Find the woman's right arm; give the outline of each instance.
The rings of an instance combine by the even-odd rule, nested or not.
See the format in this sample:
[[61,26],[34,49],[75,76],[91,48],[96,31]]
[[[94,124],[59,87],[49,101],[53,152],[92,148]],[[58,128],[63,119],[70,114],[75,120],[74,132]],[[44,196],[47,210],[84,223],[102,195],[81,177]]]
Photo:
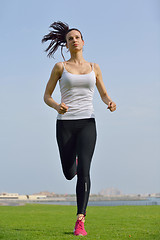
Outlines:
[[63,103],[59,104],[54,100],[53,99],[51,96],[55,88],[57,83],[61,76],[62,75],[63,67],[61,63],[56,63],[51,73],[51,75],[47,84],[44,95],[44,102],[49,106],[55,109],[58,113],[63,114],[68,110],[68,107]]

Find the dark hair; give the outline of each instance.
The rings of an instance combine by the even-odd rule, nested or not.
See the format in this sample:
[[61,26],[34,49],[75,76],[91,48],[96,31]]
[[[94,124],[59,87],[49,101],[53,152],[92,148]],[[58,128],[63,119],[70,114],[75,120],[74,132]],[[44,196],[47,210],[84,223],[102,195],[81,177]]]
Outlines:
[[68,24],[64,23],[60,21],[56,22],[55,22],[50,25],[50,28],[53,28],[53,30],[50,30],[50,33],[44,36],[42,40],[42,43],[47,42],[49,40],[51,41],[49,45],[45,51],[48,52],[47,56],[50,57],[54,57],[54,54],[57,50],[60,45],[61,47],[61,53],[64,60],[65,60],[64,56],[63,55],[63,51],[62,53],[63,47],[67,46],[66,45],[66,36],[69,32],[73,30],[77,30],[81,35],[82,41],[83,39],[82,33],[78,30],[79,29],[73,28],[70,29]]

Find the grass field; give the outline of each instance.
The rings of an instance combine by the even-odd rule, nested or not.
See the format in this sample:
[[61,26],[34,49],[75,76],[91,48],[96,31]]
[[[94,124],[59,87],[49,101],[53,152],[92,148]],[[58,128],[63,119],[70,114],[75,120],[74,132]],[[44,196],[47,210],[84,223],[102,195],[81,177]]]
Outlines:
[[0,239],[11,240],[50,240],[54,239],[59,240],[68,239],[66,240],[75,239],[81,239],[83,238],[92,240],[96,240],[100,239],[105,240],[123,240],[127,239],[148,240],[146,239],[155,240],[153,239],[160,240],[160,206],[125,206],[103,207],[93,207],[89,206],[87,210],[87,214],[85,226],[88,235],[84,237],[77,237],[73,235],[73,230],[76,218],[76,206],[61,206],[51,205],[29,204],[22,206],[0,206]]

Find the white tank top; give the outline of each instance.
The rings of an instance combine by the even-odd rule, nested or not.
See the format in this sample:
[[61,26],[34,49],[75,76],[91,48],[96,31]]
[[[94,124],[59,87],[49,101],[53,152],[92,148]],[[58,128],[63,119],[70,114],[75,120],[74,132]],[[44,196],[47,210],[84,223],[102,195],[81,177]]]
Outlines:
[[73,74],[67,71],[65,68],[64,63],[63,65],[64,69],[61,77],[59,80],[60,89],[61,93],[61,102],[66,104],[67,107],[68,105],[68,111],[64,114],[58,114],[57,119],[64,120],[80,119],[89,118],[93,118],[95,117],[94,113],[93,104],[92,102],[94,93],[94,89],[96,82],[96,78],[95,73],[93,69],[93,63],[92,66],[92,70],[90,73],[86,74]]

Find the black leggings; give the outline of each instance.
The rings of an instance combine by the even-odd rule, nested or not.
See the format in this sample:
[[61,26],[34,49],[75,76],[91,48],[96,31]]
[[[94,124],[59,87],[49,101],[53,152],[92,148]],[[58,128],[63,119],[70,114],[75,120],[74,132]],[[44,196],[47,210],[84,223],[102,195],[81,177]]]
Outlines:
[[[96,140],[96,126],[94,117],[89,119],[67,120],[57,120],[56,130],[56,134],[62,166],[63,172],[67,180],[71,180],[77,173],[76,197],[77,195],[77,214],[85,214],[88,202],[90,190],[90,166],[95,146]],[[75,161],[77,157],[78,161]]]

